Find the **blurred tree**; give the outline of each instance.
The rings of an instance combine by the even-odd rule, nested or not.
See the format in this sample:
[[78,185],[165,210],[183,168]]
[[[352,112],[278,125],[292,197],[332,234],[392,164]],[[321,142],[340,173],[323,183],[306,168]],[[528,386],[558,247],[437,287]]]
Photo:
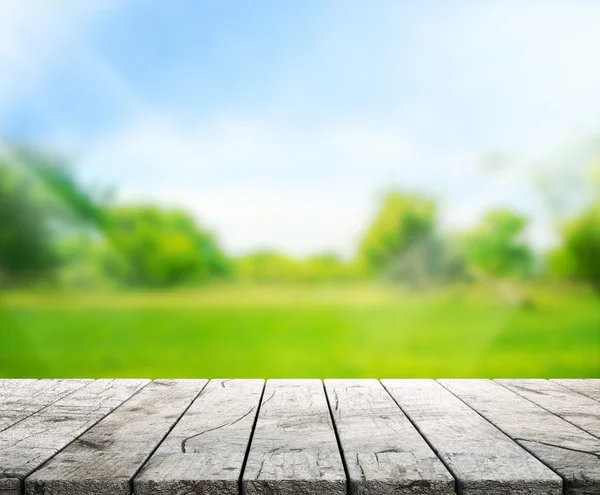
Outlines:
[[415,195],[407,195],[397,192],[391,192],[384,198],[380,209],[359,247],[359,258],[369,272],[374,274],[412,282],[418,284],[439,274],[443,247],[436,235],[436,206],[430,199]]
[[250,280],[262,282],[272,282],[297,281],[302,279],[302,268],[297,260],[283,254],[273,251],[267,251],[263,250],[250,253],[240,257],[236,261],[237,272],[240,278],[244,280]]
[[58,265],[58,259],[53,248],[51,227],[46,214],[43,203],[36,198],[36,190],[35,178],[26,174],[15,164],[0,158],[0,282],[11,283],[26,281],[46,276]]
[[0,151],[0,281],[7,283],[29,282],[53,276],[61,261],[57,246],[60,239],[85,225],[99,225],[101,221],[101,208],[97,206],[91,196],[80,188],[70,174],[63,160],[58,157],[42,153],[21,146],[4,145]]
[[67,160],[58,156],[40,152],[29,148],[17,148],[16,156],[26,169],[36,177],[40,184],[41,196],[48,214],[57,223],[61,223],[64,228],[92,227],[96,229],[102,229],[104,221],[104,207],[108,201],[111,191],[93,191],[83,188],[75,179],[67,164]]
[[210,234],[198,228],[191,216],[179,211],[167,211],[151,206],[116,207],[108,210],[104,233],[110,244],[107,248],[103,262],[105,269],[110,276],[128,285],[159,286],[168,286],[191,281],[200,281],[219,276],[231,274],[231,263],[220,250]]
[[360,279],[362,274],[358,271],[358,267],[355,263],[343,261],[340,257],[333,253],[324,253],[311,256],[302,261],[305,268],[307,280],[316,282],[321,281],[345,281]]
[[359,279],[360,275],[355,264],[345,262],[333,253],[327,253],[314,255],[304,259],[296,259],[283,254],[272,251],[257,251],[238,258],[236,262],[237,272],[241,280],[249,280],[263,282],[306,282],[345,281]]
[[557,275],[571,278],[588,283],[600,292],[600,202],[596,202],[589,208],[573,219],[564,224],[562,229],[563,245],[551,254],[549,262],[551,272]]
[[164,211],[151,207],[108,208],[108,194],[87,191],[75,181],[64,159],[21,146],[5,145],[0,150],[0,283],[17,283],[52,278],[61,282],[67,280],[78,285],[96,285],[105,274],[123,283],[154,286],[169,285],[191,280],[200,280],[229,273],[232,265],[219,249],[210,234],[199,229],[187,214],[175,211]]
[[532,274],[534,263],[534,256],[530,248],[519,239],[527,224],[526,219],[508,210],[501,209],[489,212],[484,217],[477,228],[472,232],[467,234],[464,239],[464,247],[466,259],[469,265],[481,273],[497,277],[508,276],[523,276]]

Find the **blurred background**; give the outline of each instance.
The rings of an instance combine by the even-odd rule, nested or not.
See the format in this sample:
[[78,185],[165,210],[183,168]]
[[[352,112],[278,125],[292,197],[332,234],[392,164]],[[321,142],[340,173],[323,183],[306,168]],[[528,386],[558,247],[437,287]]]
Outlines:
[[600,2],[590,0],[398,1],[308,0],[283,2],[242,0],[161,2],[145,0],[63,2],[7,0],[0,7],[0,377],[599,377],[600,365]]

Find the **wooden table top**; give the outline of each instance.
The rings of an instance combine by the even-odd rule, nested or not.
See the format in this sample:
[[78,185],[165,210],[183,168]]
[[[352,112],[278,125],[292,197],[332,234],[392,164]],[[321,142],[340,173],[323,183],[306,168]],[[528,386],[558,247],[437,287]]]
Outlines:
[[253,494],[257,495],[434,494],[526,494],[531,495],[600,494],[600,379],[514,379],[504,380],[458,379],[431,380],[413,379],[274,379],[156,380],[136,379],[66,380],[0,379],[0,495],[132,495]]

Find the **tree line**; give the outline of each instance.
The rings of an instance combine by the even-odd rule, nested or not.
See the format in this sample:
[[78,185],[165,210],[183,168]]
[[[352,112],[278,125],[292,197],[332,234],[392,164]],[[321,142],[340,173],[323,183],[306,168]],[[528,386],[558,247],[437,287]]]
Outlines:
[[384,280],[420,287],[464,281],[509,278],[554,277],[588,283],[600,292],[600,202],[597,198],[561,226],[561,245],[543,256],[536,255],[523,239],[528,219],[514,211],[502,209],[487,212],[473,230],[446,234],[439,229],[437,204],[426,196],[391,190],[382,200],[377,214],[366,230],[353,260],[344,260],[333,253],[324,253],[300,259],[272,251],[253,252],[239,257],[227,256],[212,233],[203,228],[186,212],[149,205],[115,205],[108,191],[86,191],[74,179],[63,159],[22,147],[10,146],[0,156],[0,287],[39,284],[52,284],[78,287],[111,284],[128,287],[169,287],[218,280],[245,280],[257,282],[296,282]]

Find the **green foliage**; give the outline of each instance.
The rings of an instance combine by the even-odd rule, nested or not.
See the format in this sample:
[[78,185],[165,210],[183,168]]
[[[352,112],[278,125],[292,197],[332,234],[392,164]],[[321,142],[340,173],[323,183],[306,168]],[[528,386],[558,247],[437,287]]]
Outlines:
[[532,274],[534,266],[534,256],[530,248],[519,238],[527,224],[526,219],[508,210],[495,210],[485,215],[480,224],[474,231],[466,235],[464,239],[464,248],[467,261],[477,272],[494,277],[516,276],[526,276]]
[[[198,282],[236,274],[241,280],[265,282],[308,282],[357,280],[370,276],[423,286],[469,279],[475,274],[498,278],[530,275],[535,267],[534,255],[521,237],[526,225],[525,218],[505,209],[489,212],[474,231],[456,236],[442,236],[436,226],[436,206],[432,200],[423,196],[391,192],[384,197],[380,209],[359,245],[357,260],[347,263],[331,253],[301,259],[270,251],[254,252],[232,261],[220,250],[211,234],[199,228],[188,214],[177,211],[166,211],[154,206],[109,207],[105,195],[87,190],[79,185],[62,158],[22,147],[5,146],[0,154],[0,286],[49,280],[69,286],[85,287],[98,286],[115,281],[120,285],[158,287]],[[563,227],[564,244],[548,258],[551,274],[588,282],[600,288],[599,262],[599,202]],[[597,153],[589,160],[590,177],[599,170]],[[501,165],[502,160],[492,157],[491,164]],[[586,184],[596,193],[591,179]]]
[[434,204],[431,200],[414,195],[406,195],[396,192],[392,192],[385,197],[381,207],[360,245],[360,255],[369,269],[375,272],[380,272],[385,270],[400,257],[432,235],[435,229],[435,221],[436,209]]
[[70,227],[93,226],[101,229],[104,220],[103,205],[97,196],[83,189],[75,180],[64,159],[30,149],[19,148],[15,151],[18,159],[39,181],[44,192],[44,200],[46,204],[47,214],[55,220],[59,219]]
[[325,253],[316,255],[306,258],[303,262],[307,275],[307,279],[311,281],[347,281],[360,279],[364,276],[359,270],[359,266],[355,263],[342,261],[337,255],[330,253]]
[[[85,231],[103,227],[103,210],[94,197],[77,184],[64,162],[58,157],[17,146],[4,146],[0,158],[0,283],[9,284],[38,281],[42,279],[56,279],[56,271],[68,261],[61,251],[60,245],[70,236],[80,236]],[[75,254],[72,249],[69,254]]]
[[392,191],[385,197],[378,213],[360,245],[359,254],[360,264],[367,272],[392,281],[408,283],[414,287],[421,287],[469,280],[470,276],[464,253],[464,245],[452,237],[444,237],[437,231],[436,220],[436,205],[431,199],[416,195],[407,195]]
[[289,257],[279,253],[270,251],[258,251],[238,258],[235,262],[237,274],[242,280],[253,280],[261,282],[277,282],[289,280],[297,280],[299,278],[299,269],[298,264],[295,259]]
[[39,199],[39,183],[36,183],[35,177],[29,174],[18,165],[2,157],[0,161],[0,283],[10,283],[26,281],[36,278],[47,276],[58,264],[58,259],[54,251],[52,243],[53,232],[46,211],[44,202]]
[[49,278],[69,286],[96,286],[103,283],[107,277],[128,285],[164,286],[222,276],[231,273],[231,264],[217,246],[210,234],[199,229],[187,214],[174,211],[166,212],[154,207],[109,208],[96,196],[86,191],[75,181],[64,162],[59,158],[22,147],[7,146],[0,157],[0,283],[9,284],[34,281]]
[[104,256],[103,263],[108,274],[126,285],[143,286],[170,286],[186,282],[206,280],[210,278],[229,274],[231,270],[230,264],[209,233],[199,229],[189,215],[179,211],[165,211],[153,206],[116,207],[108,210],[104,233],[110,244]]
[[96,289],[104,286],[111,287],[115,285],[115,281],[107,274],[103,263],[108,256],[107,251],[108,245],[98,232],[79,231],[62,237],[57,244],[57,252],[62,263],[57,273],[57,283],[64,288],[88,289],[92,288]]
[[447,280],[457,280],[463,278],[465,274],[464,263],[436,231],[436,207],[432,200],[416,195],[407,195],[392,191],[385,197],[381,207],[360,245],[359,252],[360,263],[369,273],[396,281],[408,282],[414,286],[422,286]]
[[575,218],[565,224],[562,229],[563,245],[550,255],[550,269],[555,275],[570,277],[591,284],[595,289],[600,291],[600,201]]
[[323,254],[301,259],[293,258],[280,253],[269,251],[258,251],[238,258],[235,262],[237,273],[240,279],[261,282],[306,282],[351,280],[360,277],[355,265],[344,262],[332,254]]

